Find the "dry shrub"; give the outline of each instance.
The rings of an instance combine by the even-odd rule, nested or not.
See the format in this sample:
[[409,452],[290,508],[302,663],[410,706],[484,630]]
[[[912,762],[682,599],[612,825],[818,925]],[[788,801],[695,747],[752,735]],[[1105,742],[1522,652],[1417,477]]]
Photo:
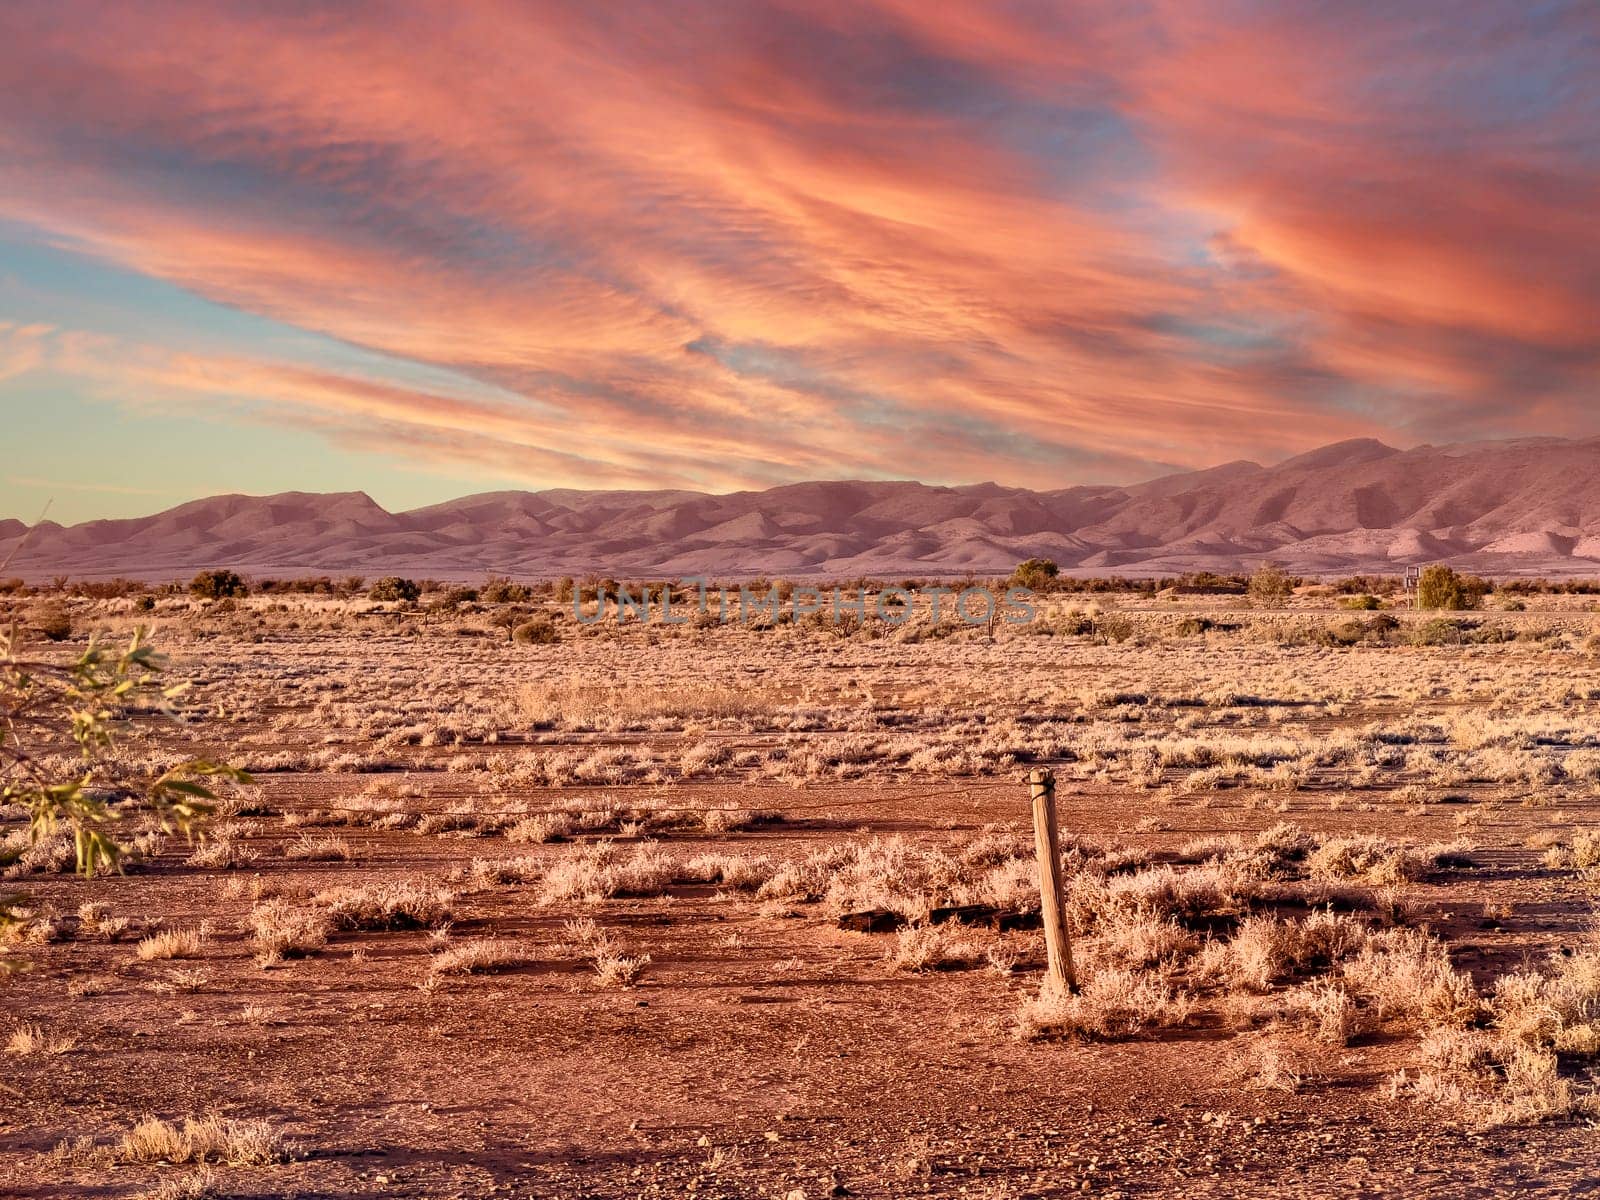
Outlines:
[[538,879],[542,872],[541,864],[530,855],[506,859],[489,859],[477,858],[472,861],[468,874],[473,884],[478,887],[529,883]]
[[566,922],[566,931],[571,936],[581,952],[592,960],[596,981],[599,986],[625,988],[633,986],[652,961],[648,954],[637,955],[625,953],[593,919],[585,918]]
[[1413,848],[1396,845],[1380,837],[1368,836],[1329,839],[1309,855],[1307,865],[1314,876],[1342,879],[1352,879],[1379,885],[1413,882],[1422,878],[1433,865],[1427,855]]
[[20,1024],[12,1033],[6,1043],[6,1052],[24,1057],[36,1054],[57,1055],[69,1053],[77,1047],[78,1039],[74,1036],[56,1036],[39,1024]]
[[199,957],[204,953],[205,931],[201,930],[173,930],[160,932],[144,939],[137,944],[135,952],[140,960],[149,961]]
[[1229,1073],[1233,1080],[1255,1090],[1297,1093],[1303,1083],[1315,1074],[1311,1059],[1303,1049],[1280,1037],[1270,1037],[1251,1043],[1234,1058]]
[[76,850],[73,838],[62,830],[31,840],[27,830],[18,830],[10,834],[0,846],[0,862],[8,863],[3,873],[7,878],[40,873],[60,874],[74,870],[76,865]]
[[1191,956],[1201,946],[1201,938],[1170,918],[1135,912],[1120,920],[1101,923],[1095,948],[1100,955],[1120,965],[1131,967],[1171,969]]
[[231,839],[221,838],[204,842],[185,860],[188,866],[209,870],[223,870],[246,866],[256,862],[260,857],[258,852]]
[[429,977],[490,973],[525,965],[535,960],[533,954],[521,945],[504,939],[480,939],[451,947],[434,956],[430,963]]
[[523,818],[510,827],[506,835],[510,841],[520,843],[543,844],[564,841],[573,834],[576,824],[575,818],[567,813],[546,813]]
[[[819,850],[800,863],[785,864],[757,894],[762,898],[794,898],[821,899],[838,912],[886,909],[914,921],[924,921],[934,907],[979,903],[1007,907],[1037,907],[1037,881],[1031,863],[996,857],[992,851],[962,854],[916,846],[899,837],[833,845]],[[1019,881],[1032,879],[1031,886],[1021,888]],[[1018,891],[1032,894],[1027,901]],[[1066,858],[1073,861],[1070,846]]]
[[1204,975],[1243,990],[1262,992],[1299,974],[1325,969],[1355,955],[1367,942],[1370,932],[1364,924],[1346,915],[1318,909],[1300,921],[1285,921],[1265,916],[1251,916],[1241,922],[1233,938],[1220,946],[1214,943],[1204,962]]
[[602,842],[573,851],[548,869],[539,894],[543,903],[577,899],[591,902],[619,896],[654,896],[662,894],[679,874],[682,868],[653,842],[638,843],[626,857],[613,842]]
[[305,957],[320,951],[326,944],[330,929],[329,915],[319,909],[297,905],[285,899],[275,898],[255,904],[246,920],[252,934],[259,960],[267,965],[285,958]]
[[761,825],[780,821],[784,818],[780,812],[769,810],[734,808],[708,808],[695,814],[704,832],[714,835],[751,829]]
[[216,1162],[231,1166],[262,1166],[285,1161],[292,1152],[281,1136],[268,1122],[257,1120],[235,1120],[213,1115],[197,1119],[186,1117],[181,1126],[158,1118],[147,1118],[124,1135],[115,1149],[116,1159],[129,1163],[185,1163]]
[[1027,1039],[1074,1036],[1092,1039],[1111,1040],[1132,1037],[1149,1030],[1180,1026],[1188,1019],[1194,1005],[1191,998],[1175,991],[1155,974],[1125,969],[1108,969],[1091,974],[1078,994],[1061,994],[1049,989],[1022,1004],[1017,1017],[1017,1033]]
[[1480,1004],[1470,978],[1452,969],[1445,945],[1419,931],[1401,928],[1373,932],[1360,952],[1343,964],[1343,981],[1355,994],[1369,1001],[1376,1020],[1416,1028],[1466,1025],[1476,1016]]
[[776,872],[775,864],[767,857],[748,857],[740,855],[708,852],[694,856],[684,865],[683,874],[687,877],[741,891],[755,891],[768,882]]
[[898,931],[896,944],[888,957],[894,970],[917,971],[971,967],[985,958],[984,948],[964,933],[952,921],[936,925],[914,925]]
[[596,950],[593,957],[596,983],[602,987],[628,988],[635,984],[651,961],[649,954],[629,956],[614,947],[607,945]]
[[1572,839],[1572,848],[1574,865],[1581,870],[1600,865],[1600,830],[1583,830],[1577,832]]
[[1284,993],[1279,1001],[1278,1016],[1282,1023],[1328,1045],[1344,1046],[1363,1029],[1362,1015],[1354,998],[1341,983],[1328,979],[1315,979]]
[[1562,1053],[1586,1056],[1600,1055],[1600,949],[1586,948],[1566,957],[1554,956],[1555,973],[1546,976],[1530,971],[1506,975],[1497,979],[1487,1006],[1495,1028],[1506,1036],[1527,1045],[1551,1048]]
[[478,817],[467,811],[441,812],[424,814],[415,819],[415,832],[420,835],[430,836],[446,833],[478,831],[482,823]]
[[342,930],[383,930],[435,928],[451,921],[456,894],[449,889],[436,885],[400,881],[327,889],[313,897],[314,903],[321,907],[334,928]]
[[684,779],[714,775],[719,768],[731,762],[734,756],[733,746],[726,740],[704,739],[684,751],[680,757],[679,770]]
[[1457,1111],[1467,1122],[1485,1128],[1600,1113],[1600,1106],[1592,1092],[1581,1092],[1561,1074],[1556,1053],[1487,1030],[1440,1028],[1427,1033],[1420,1046],[1425,1065],[1414,1078],[1404,1071],[1391,1080],[1391,1093]]
[[1566,844],[1558,843],[1550,847],[1544,858],[1545,865],[1554,869],[1587,869],[1600,865],[1600,830],[1576,830]]
[[1086,923],[1121,919],[1133,911],[1187,920],[1244,913],[1259,890],[1259,884],[1228,865],[1215,864],[1185,871],[1166,866],[1111,878],[1095,889],[1093,876],[1078,876],[1088,884],[1081,892],[1075,879],[1069,898]]

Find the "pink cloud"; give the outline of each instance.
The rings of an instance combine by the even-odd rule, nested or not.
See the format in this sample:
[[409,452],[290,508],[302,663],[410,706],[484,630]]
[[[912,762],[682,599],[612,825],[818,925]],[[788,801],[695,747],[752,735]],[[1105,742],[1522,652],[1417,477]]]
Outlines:
[[1497,431],[1509,420],[1556,433],[1587,429],[1595,365],[1597,156],[1578,153],[1597,90],[1580,75],[1511,114],[1475,96],[1548,51],[1533,35],[1497,45],[1471,32],[1494,14],[1471,6],[1453,20],[1379,8],[1342,22],[1311,6],[1085,5],[1028,19],[991,6],[869,5],[477,6],[407,10],[16,6],[0,56],[0,86],[31,101],[0,116],[0,151],[15,168],[0,213],[48,238],[251,312],[477,382],[452,398],[283,363],[251,346],[224,361],[168,353],[157,372],[176,392],[244,392],[343,439],[431,458],[492,459],[536,480],[739,485],[818,475],[883,474],[1056,485],[1243,456],[1270,457],[1349,435]]

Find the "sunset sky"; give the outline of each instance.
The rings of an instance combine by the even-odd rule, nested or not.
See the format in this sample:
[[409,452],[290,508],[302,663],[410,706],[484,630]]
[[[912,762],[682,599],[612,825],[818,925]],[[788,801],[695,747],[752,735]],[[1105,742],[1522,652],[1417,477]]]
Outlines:
[[814,478],[907,478],[1052,487],[1140,478],[1240,457],[1269,461],[1344,437],[1375,436],[1399,445],[1535,433],[1600,434],[1600,5],[1589,3],[951,3],[916,0],[678,3],[8,3],[0,11],[0,517],[76,519],[145,513],[217,491],[364,490],[390,509],[505,487],[683,487],[720,491]]

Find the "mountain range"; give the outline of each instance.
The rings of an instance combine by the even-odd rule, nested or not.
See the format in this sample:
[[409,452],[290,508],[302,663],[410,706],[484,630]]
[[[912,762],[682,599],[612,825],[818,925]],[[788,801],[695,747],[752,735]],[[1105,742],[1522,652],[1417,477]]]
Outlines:
[[21,546],[25,524],[0,519],[0,559],[7,575],[170,579],[215,566],[259,577],[346,573],[464,579],[496,574],[527,578],[596,573],[625,578],[687,576],[939,576],[1005,572],[1025,557],[1049,557],[1071,574],[1171,575],[1195,570],[1236,571],[1269,559],[1301,574],[1396,573],[1406,564],[1442,561],[1490,574],[1600,575],[1600,439],[1535,438],[1397,449],[1369,439],[1340,442],[1268,467],[1244,460],[1128,486],[1079,486],[1040,492],[990,483],[950,487],[908,482],[822,481],[725,494],[684,491],[504,491],[391,514],[362,492],[215,496],[145,517],[64,525],[42,521]]

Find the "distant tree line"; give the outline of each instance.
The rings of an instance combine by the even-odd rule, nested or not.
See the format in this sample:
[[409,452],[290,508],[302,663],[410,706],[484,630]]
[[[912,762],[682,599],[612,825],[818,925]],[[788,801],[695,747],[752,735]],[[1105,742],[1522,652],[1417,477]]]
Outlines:
[[[201,571],[188,582],[150,582],[119,577],[105,580],[75,580],[60,575],[45,583],[29,583],[18,577],[0,579],[0,596],[55,595],[99,599],[186,594],[207,600],[236,599],[251,595],[298,595],[408,603],[430,596],[452,603],[523,604],[541,600],[593,602],[602,591],[613,598],[619,589],[657,599],[669,589],[675,602],[696,592],[699,585],[676,579],[624,580],[596,574],[526,582],[493,575],[480,584],[389,576],[372,582],[363,576],[248,579],[233,569],[219,568]],[[786,600],[799,585],[877,592],[894,586],[914,593],[931,587],[1022,586],[1039,593],[1128,593],[1152,596],[1167,589],[1268,597],[1313,583],[1341,596],[1394,596],[1405,590],[1401,576],[1366,573],[1328,580],[1290,575],[1270,563],[1252,573],[1195,572],[1147,577],[1112,575],[1076,577],[1063,574],[1058,563],[1034,557],[1018,564],[1010,575],[890,579],[868,576],[797,581],[762,577],[707,581],[706,587],[737,592],[742,586],[759,595],[775,589]],[[1600,595],[1600,579],[1484,578],[1443,568],[1464,582],[1468,596]]]

